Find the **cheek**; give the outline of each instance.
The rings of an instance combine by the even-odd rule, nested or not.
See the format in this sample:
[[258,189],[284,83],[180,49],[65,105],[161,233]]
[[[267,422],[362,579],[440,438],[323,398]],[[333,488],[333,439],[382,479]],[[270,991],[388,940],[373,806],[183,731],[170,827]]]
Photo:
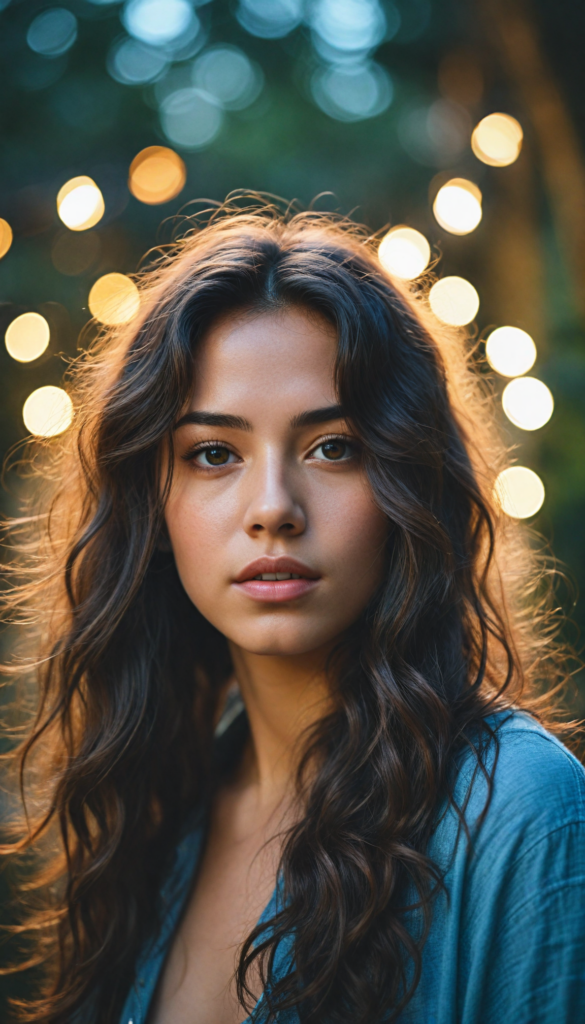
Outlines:
[[319,531],[321,544],[337,563],[337,577],[349,594],[353,591],[357,600],[367,600],[380,581],[384,570],[384,551],[389,528],[387,519],[375,504],[368,484],[364,483],[350,489],[324,511]]
[[201,491],[180,483],[171,492],[165,514],[165,519],[179,575],[192,600],[197,601],[199,594],[207,592],[223,578],[222,561],[226,548],[227,539],[233,531],[233,522],[236,511],[230,499],[210,502]]

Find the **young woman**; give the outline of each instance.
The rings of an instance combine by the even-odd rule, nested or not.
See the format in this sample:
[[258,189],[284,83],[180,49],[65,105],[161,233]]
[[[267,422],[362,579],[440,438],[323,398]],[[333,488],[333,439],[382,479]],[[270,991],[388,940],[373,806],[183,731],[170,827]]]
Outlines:
[[364,232],[317,215],[282,217],[269,209],[239,214],[228,209],[191,234],[142,278],[140,312],[130,324],[102,336],[73,371],[74,425],[36,466],[49,479],[27,548],[32,581],[13,593],[37,628],[38,718],[20,756],[34,768],[30,827],[19,848],[41,847],[43,903],[32,922],[46,974],[45,987],[21,1013],[26,1021],[140,1024],[269,1023],[574,1024],[585,1015],[585,772],[540,723],[562,672],[520,525],[502,519],[492,499],[494,478],[504,459],[489,425],[489,404],[465,361],[464,338],[443,333],[427,314],[423,292],[408,294],[383,271]]

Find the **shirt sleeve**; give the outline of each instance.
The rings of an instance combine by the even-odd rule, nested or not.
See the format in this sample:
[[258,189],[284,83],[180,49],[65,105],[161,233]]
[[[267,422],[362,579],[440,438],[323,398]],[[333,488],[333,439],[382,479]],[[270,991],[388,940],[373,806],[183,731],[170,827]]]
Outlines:
[[461,935],[461,968],[457,1024],[585,1024],[585,820],[577,819],[563,824],[531,843],[522,844],[517,856],[509,860],[504,871],[494,870],[499,850],[492,849],[491,861],[484,855],[475,872],[465,911],[466,922]]

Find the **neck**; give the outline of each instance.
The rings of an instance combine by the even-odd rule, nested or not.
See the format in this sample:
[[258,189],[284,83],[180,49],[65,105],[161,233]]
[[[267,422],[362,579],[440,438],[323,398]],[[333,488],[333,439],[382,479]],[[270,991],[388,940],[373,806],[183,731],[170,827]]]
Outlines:
[[300,753],[300,741],[305,730],[322,717],[330,708],[330,686],[324,669],[328,650],[300,656],[278,656],[253,654],[232,644],[231,651],[235,673],[249,719],[251,742],[242,766],[245,782],[256,787],[260,801],[267,804],[282,798],[290,789]]

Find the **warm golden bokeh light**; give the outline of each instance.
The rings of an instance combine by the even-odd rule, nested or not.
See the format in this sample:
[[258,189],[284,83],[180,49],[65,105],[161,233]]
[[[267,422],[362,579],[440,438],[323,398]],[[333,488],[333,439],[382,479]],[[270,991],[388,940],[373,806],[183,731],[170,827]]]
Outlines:
[[551,417],[554,409],[554,399],[548,387],[541,381],[532,377],[517,377],[506,386],[502,395],[502,403],[505,414],[513,424],[524,430],[530,431],[539,429],[546,424]]
[[509,115],[501,113],[495,113],[487,116],[479,122],[472,133],[471,144],[475,156],[485,164],[501,167],[513,163],[517,158],[521,149],[523,138],[522,128],[518,121]]
[[542,506],[545,496],[544,486],[538,475],[527,467],[515,466],[503,470],[497,477],[494,490],[496,499],[505,513],[511,517],[519,519],[528,518],[536,514]]
[[11,357],[20,362],[29,362],[38,358],[47,348],[50,338],[50,329],[47,320],[40,314],[33,312],[27,312],[15,318],[9,325],[5,334],[5,342],[6,348]]
[[454,326],[461,326],[469,324],[475,317],[478,311],[480,302],[476,289],[465,279],[455,276],[450,276],[437,281],[429,291],[429,302],[433,312],[442,322]]
[[489,364],[496,372],[506,377],[516,377],[526,373],[533,365],[536,359],[537,351],[533,340],[528,333],[518,328],[510,326],[503,326],[493,331],[489,336],[486,342],[486,356]]
[[471,181],[461,178],[455,178],[450,180],[438,190],[433,205],[433,211],[436,219],[440,226],[452,234],[461,235],[467,234],[474,230],[480,222],[482,217],[482,195],[480,189]]
[[122,324],[132,319],[138,311],[140,303],[140,298],[137,286],[130,278],[123,274],[114,272],[102,276],[95,282],[90,291],[88,301],[90,311],[95,318],[102,323],[109,326],[114,326]]
[[70,230],[77,231],[86,230],[96,225],[101,219],[105,211],[104,199],[100,190],[93,180],[86,176],[78,176],[65,183],[59,191],[57,197],[57,208],[60,219]]
[[13,232],[8,222],[2,218],[0,218],[0,258],[2,258],[9,250],[12,244],[13,238]]
[[137,199],[144,203],[154,205],[169,201],[179,194],[185,185],[187,173],[185,164],[179,155],[170,148],[159,146],[151,146],[139,152],[130,165],[128,184],[130,190]]
[[73,414],[73,406],[69,395],[61,388],[50,385],[39,388],[32,392],[26,400],[23,407],[23,419],[26,427],[32,434],[42,437],[50,437],[58,435],[67,429],[72,422]]
[[389,231],[382,240],[379,246],[378,255],[383,267],[391,274],[406,280],[413,280],[427,268],[431,253],[430,246],[426,238],[418,231],[406,226],[397,226]]

